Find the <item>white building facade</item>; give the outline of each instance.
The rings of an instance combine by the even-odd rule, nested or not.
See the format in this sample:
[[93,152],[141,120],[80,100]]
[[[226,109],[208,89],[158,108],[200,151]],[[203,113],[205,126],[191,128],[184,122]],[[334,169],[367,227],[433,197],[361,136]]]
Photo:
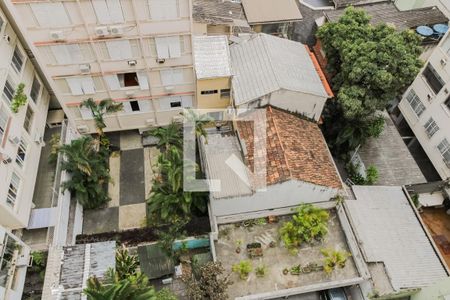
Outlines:
[[35,50],[37,59],[44,71],[69,120],[82,133],[94,132],[95,128],[90,111],[79,107],[80,103],[89,98],[99,101],[108,98],[124,104],[123,111],[106,116],[107,131],[135,129],[144,129],[158,125],[165,125],[171,122],[179,113],[183,107],[192,107],[195,97],[195,82],[193,72],[191,33],[193,28],[191,0],[95,0],[42,2],[30,1],[14,1],[6,0],[7,4],[25,36]]
[[442,179],[446,179],[450,177],[450,36],[447,32],[447,34],[433,51],[430,57],[412,84],[407,90],[403,96],[398,106],[404,118],[420,143],[432,163]]

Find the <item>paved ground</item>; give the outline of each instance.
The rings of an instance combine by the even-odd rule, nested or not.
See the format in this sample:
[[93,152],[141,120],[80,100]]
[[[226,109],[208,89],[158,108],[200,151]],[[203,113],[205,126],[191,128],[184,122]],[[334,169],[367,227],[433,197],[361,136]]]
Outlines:
[[143,148],[141,138],[137,131],[124,132],[108,134],[113,148],[119,150],[112,153],[110,157],[110,169],[111,181],[108,186],[108,191],[111,199],[106,208],[90,211],[85,211],[84,215],[83,234],[89,234],[145,227],[146,223],[146,200],[150,192],[154,172],[155,162],[160,151],[153,147],[147,148]]

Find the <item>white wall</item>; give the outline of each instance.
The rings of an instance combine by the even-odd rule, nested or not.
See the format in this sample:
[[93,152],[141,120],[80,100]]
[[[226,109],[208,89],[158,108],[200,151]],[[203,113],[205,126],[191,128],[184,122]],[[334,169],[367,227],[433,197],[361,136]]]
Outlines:
[[[440,59],[445,59],[450,61],[450,56],[444,52],[441,47],[436,47],[426,64],[430,62],[445,83],[445,85],[438,94],[434,94],[423,76],[421,71],[410,87],[403,96],[399,105],[399,109],[412,130],[442,179],[450,178],[450,169],[444,162],[441,154],[436,146],[445,138],[450,142],[450,109],[447,108],[444,103],[450,96],[450,63],[442,64]],[[420,99],[426,109],[419,117],[415,114],[406,98],[412,88]],[[430,139],[425,130],[424,126],[431,116],[439,127],[439,129]],[[446,38],[441,41],[440,46],[442,46],[450,36],[447,34]]]
[[265,210],[288,207],[293,207],[297,206],[301,203],[314,203],[327,201],[338,194],[339,190],[296,180],[290,180],[285,182],[268,186],[266,191],[257,192],[250,196],[237,197],[226,199],[210,199],[212,217],[217,217],[243,213],[255,212]]

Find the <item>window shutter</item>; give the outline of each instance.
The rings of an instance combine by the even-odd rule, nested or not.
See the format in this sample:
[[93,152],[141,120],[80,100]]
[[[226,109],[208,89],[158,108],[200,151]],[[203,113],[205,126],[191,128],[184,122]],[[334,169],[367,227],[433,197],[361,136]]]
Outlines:
[[120,0],[108,0],[107,3],[108,8],[110,17],[110,20],[114,23],[123,23],[124,21],[124,19],[121,5]]
[[155,39],[157,54],[158,58],[163,59],[171,58],[170,57],[169,52],[169,48],[168,41],[166,37],[156,37]]
[[137,72],[138,82],[139,80],[139,85],[141,90],[147,90],[149,89],[149,85],[147,75],[145,71],[139,71],[141,72]]
[[84,94],[93,94],[95,93],[95,89],[94,82],[92,78],[93,77],[85,77],[81,78],[81,84]]
[[170,110],[170,107],[171,97],[161,97],[160,99],[159,97],[159,102],[160,110],[167,111],[165,110]]
[[147,112],[152,111],[150,100],[142,100],[137,103],[139,103],[140,111],[143,112]]
[[131,48],[130,43],[128,40],[120,40],[118,41],[110,41],[106,42],[109,54],[109,57],[114,60],[129,59],[133,57]]
[[70,62],[73,63],[80,63],[84,61],[84,58],[82,53],[78,44],[69,44],[64,46],[66,47],[66,48],[70,58]]
[[174,36],[172,37],[166,37],[167,41],[169,45],[169,54],[171,58],[176,58],[181,57],[180,36]]
[[184,108],[188,108],[192,107],[192,96],[183,96],[181,97],[182,107]]
[[98,23],[103,24],[109,24],[111,23],[111,19],[109,14],[108,7],[105,0],[92,0],[92,4],[97,17]]
[[178,17],[177,0],[163,0],[164,4],[163,11],[164,15],[164,19],[168,19],[170,20],[177,19]]
[[126,113],[130,113],[132,112],[132,108],[131,107],[130,102],[126,101],[127,102],[122,102],[123,104],[123,111]]
[[167,69],[165,70],[160,70],[161,81],[163,86],[170,86],[174,84],[173,79],[172,73],[172,69]]
[[120,85],[119,79],[118,79],[117,75],[106,75],[108,76],[104,76],[105,80],[106,81],[108,85],[110,90],[120,90],[121,86]]
[[183,84],[184,82],[184,76],[183,69],[172,69],[172,73],[173,81],[175,85]]
[[88,108],[83,106],[81,106],[80,105],[79,110],[81,114],[82,119],[86,120],[87,119],[92,119],[93,117],[92,111]]
[[82,95],[84,94],[83,91],[80,78],[66,78],[66,80],[68,84],[71,91],[72,95]]
[[166,1],[164,0],[148,0],[150,12],[150,18],[153,20],[160,20],[164,19],[163,6],[163,1]]
[[68,16],[62,3],[31,3],[31,8],[34,15],[39,25],[43,27],[51,27],[66,26],[70,25],[70,21]]
[[57,63],[60,64],[70,64],[72,63],[70,54],[66,45],[57,45],[53,46],[50,46]]

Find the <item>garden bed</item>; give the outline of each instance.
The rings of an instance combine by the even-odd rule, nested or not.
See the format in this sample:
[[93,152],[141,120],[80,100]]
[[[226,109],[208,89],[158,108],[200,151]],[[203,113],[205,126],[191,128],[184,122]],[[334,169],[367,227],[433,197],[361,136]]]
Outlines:
[[[119,243],[128,246],[134,246],[146,242],[158,241],[158,237],[156,233],[156,228],[144,227],[146,228],[141,228],[123,231],[116,231],[94,234],[85,234],[77,235],[76,240],[76,244],[82,244],[115,240]],[[187,224],[184,229],[188,236],[195,236],[207,234],[211,231],[209,219],[208,217],[196,217]],[[158,229],[164,230],[165,226]]]

